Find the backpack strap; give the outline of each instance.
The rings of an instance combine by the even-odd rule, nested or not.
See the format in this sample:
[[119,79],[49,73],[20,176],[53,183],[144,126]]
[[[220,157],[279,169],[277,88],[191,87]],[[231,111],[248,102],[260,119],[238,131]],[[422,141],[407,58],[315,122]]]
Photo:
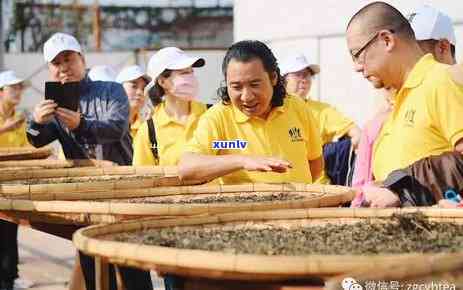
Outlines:
[[158,160],[159,159],[158,148],[157,140],[156,136],[156,132],[154,124],[153,118],[151,118],[147,120],[148,130],[149,137],[151,145],[151,150],[154,158]]

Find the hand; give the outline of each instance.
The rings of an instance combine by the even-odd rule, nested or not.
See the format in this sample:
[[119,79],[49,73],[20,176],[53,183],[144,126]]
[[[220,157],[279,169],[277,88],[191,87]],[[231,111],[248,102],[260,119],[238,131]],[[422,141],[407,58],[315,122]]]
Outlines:
[[56,110],[56,115],[58,119],[68,127],[71,131],[74,130],[79,127],[81,120],[81,114],[78,112],[73,111],[65,108],[58,107]]
[[4,133],[7,132],[12,131],[18,128],[23,124],[25,120],[24,116],[23,116],[19,118],[12,118],[6,119],[3,125],[0,129],[0,132]]
[[365,203],[371,207],[379,208],[396,207],[400,205],[400,200],[398,196],[393,192],[388,189],[375,186],[364,186],[362,190],[364,194],[365,199]]
[[287,171],[287,169],[292,167],[289,162],[281,159],[271,157],[267,157],[249,156],[245,155],[247,156],[243,156],[242,163],[243,161],[243,169],[250,171],[274,172],[282,173]]
[[445,199],[441,199],[440,201],[439,199],[438,206],[441,208],[457,208],[459,204],[455,202]]
[[35,122],[42,125],[47,123],[51,121],[58,105],[52,100],[45,100],[36,105],[36,106],[33,113],[33,118]]

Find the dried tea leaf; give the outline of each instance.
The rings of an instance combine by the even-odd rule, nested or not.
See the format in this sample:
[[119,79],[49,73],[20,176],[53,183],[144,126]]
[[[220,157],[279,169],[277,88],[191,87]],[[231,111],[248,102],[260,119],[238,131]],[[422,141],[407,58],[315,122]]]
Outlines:
[[275,227],[255,227],[250,223],[240,227],[178,227],[155,229],[131,233],[124,233],[106,236],[106,239],[151,245],[156,245],[186,249],[195,249],[224,252],[238,254],[283,255],[334,254],[339,255],[356,254],[372,254],[385,253],[394,254],[414,252],[424,253],[451,252],[461,251],[463,244],[463,224],[431,222],[421,214],[394,215],[390,221],[382,223],[374,223],[367,220],[352,224],[327,224],[320,226],[308,226],[296,228]]

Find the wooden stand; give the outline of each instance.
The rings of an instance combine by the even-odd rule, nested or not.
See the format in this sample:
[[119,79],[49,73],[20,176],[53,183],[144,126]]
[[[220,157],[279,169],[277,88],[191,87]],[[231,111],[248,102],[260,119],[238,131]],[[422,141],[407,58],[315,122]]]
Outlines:
[[207,279],[185,279],[183,290],[233,290],[237,289],[244,290],[316,290],[323,289],[324,282],[320,279],[314,279],[301,281],[271,282],[248,282],[227,280],[223,280],[219,281]]
[[[219,280],[208,279],[204,278],[196,278],[175,276],[181,281],[176,289],[181,290],[234,290],[238,289],[243,290],[320,290],[324,289],[324,279],[319,278],[315,278],[303,280],[287,281],[276,281],[278,282],[266,281],[259,282],[253,281]],[[109,264],[107,259],[97,256],[95,260],[96,290],[109,290],[108,277],[108,270]]]
[[109,290],[109,264],[104,259],[100,257],[96,257],[95,260],[95,272],[96,290]]

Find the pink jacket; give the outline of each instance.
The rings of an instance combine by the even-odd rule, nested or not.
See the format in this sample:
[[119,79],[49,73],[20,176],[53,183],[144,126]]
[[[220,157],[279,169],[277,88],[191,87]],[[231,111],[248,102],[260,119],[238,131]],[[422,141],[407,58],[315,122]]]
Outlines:
[[360,207],[363,202],[363,198],[362,187],[370,185],[374,179],[372,169],[373,146],[380,132],[385,121],[389,115],[390,110],[384,110],[386,111],[381,111],[369,122],[364,127],[357,152],[357,156],[352,185],[352,186],[360,191],[352,202],[350,207]]

